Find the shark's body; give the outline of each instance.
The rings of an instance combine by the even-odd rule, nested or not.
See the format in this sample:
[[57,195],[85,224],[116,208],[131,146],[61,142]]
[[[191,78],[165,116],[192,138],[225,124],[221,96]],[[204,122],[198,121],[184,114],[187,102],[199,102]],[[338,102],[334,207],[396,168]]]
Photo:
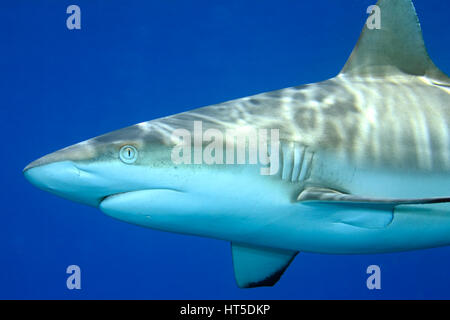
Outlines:
[[[381,30],[365,29],[357,46],[343,70],[337,77],[320,83],[285,89],[227,102],[140,124],[101,136],[48,155],[30,164],[25,170],[26,177],[39,187],[72,200],[99,207],[105,213],[121,220],[156,229],[223,239],[233,242],[233,258],[238,285],[245,287],[274,284],[298,251],[345,254],[389,252],[450,245],[450,79],[435,67],[427,55],[413,6],[409,0],[381,0],[378,4],[382,12]],[[204,129],[278,129],[280,136],[280,163],[276,175],[260,175],[259,165],[189,164],[174,164],[171,155],[174,145],[172,134],[175,129],[193,130],[194,121],[201,121]],[[119,150],[126,145],[132,146],[139,153],[132,165],[119,160]]]

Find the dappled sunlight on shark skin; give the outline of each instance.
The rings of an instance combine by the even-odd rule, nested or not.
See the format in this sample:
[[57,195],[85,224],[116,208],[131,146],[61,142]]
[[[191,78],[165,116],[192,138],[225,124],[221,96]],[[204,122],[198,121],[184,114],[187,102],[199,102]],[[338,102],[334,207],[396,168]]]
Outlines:
[[[363,79],[340,74],[338,77],[313,85],[290,88],[216,105],[153,121],[169,136],[175,128],[182,127],[190,130],[194,121],[202,121],[205,128],[233,129],[237,126],[252,126],[258,128],[280,128],[280,140],[293,141],[312,148],[331,150],[357,166],[362,165],[390,166],[401,170],[407,161],[410,169],[434,171],[450,169],[450,164],[447,123],[449,118],[441,116],[446,114],[448,95],[447,90],[435,85],[425,85],[421,79],[407,75],[401,75],[384,78]],[[293,97],[292,101],[288,103],[282,102],[288,97]],[[295,93],[300,97],[294,99]]]
[[[450,79],[437,68],[427,54],[413,4],[410,0],[380,0],[378,4],[383,18],[381,30],[369,30],[366,26],[344,69],[335,77],[325,81],[263,93],[141,123],[94,138],[43,157],[25,168],[24,175],[35,186],[65,198],[97,207],[106,214],[119,220],[154,229],[221,239],[232,242],[233,261],[238,287],[266,286],[275,284],[299,251],[338,254],[382,253],[450,245],[450,141],[448,128],[450,123]],[[265,164],[274,175],[261,175],[262,163],[175,163],[171,157],[174,147],[183,140],[173,135],[179,128],[193,134],[198,123],[202,126],[201,137],[211,128],[225,136],[228,129],[243,135],[254,130],[279,130],[279,141],[269,143],[280,148],[264,150],[278,159]],[[220,154],[226,157],[228,152],[222,142]],[[189,150],[197,146],[189,138]],[[128,150],[128,158],[124,158],[123,150]],[[201,147],[210,143],[202,140]],[[245,152],[251,149],[248,141]]]

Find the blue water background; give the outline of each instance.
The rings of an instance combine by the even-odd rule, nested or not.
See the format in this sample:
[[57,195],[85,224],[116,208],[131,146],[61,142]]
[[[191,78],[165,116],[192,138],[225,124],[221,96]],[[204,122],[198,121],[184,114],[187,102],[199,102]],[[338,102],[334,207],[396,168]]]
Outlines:
[[[82,0],[70,1],[14,1],[0,2],[0,111],[1,149],[0,298],[79,299],[83,298],[209,299],[306,299],[450,298],[450,247],[395,254],[349,256],[302,254],[298,256],[275,287],[241,290],[235,286],[229,242],[155,231],[117,221],[104,215],[97,209],[70,202],[37,189],[23,178],[22,169],[29,162],[43,155],[74,143],[132,124],[232,99],[272,90],[319,81],[335,76],[344,64],[357,40],[366,17],[366,8],[375,2],[366,0],[260,1],[115,1]],[[416,6],[423,27],[424,37],[431,57],[441,69],[450,75],[450,26],[448,22],[450,2],[438,0],[416,0]],[[366,286],[366,267],[372,264],[380,265],[382,273],[382,290],[369,291]],[[66,287],[66,267],[72,264],[80,265],[82,272],[82,289],[70,291]],[[66,7],[71,4],[79,5],[82,13],[81,30],[70,31],[66,27]]]

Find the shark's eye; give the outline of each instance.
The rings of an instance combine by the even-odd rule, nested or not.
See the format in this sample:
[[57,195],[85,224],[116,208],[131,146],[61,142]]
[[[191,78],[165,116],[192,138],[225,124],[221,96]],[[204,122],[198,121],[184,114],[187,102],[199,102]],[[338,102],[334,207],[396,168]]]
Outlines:
[[137,149],[133,146],[129,145],[126,145],[121,148],[119,152],[119,156],[122,162],[129,164],[134,163],[137,159],[138,153]]

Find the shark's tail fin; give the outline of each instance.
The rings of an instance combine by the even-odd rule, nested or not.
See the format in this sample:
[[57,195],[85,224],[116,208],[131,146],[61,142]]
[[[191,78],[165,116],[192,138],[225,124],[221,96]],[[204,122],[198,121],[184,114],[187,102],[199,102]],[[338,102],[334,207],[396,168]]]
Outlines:
[[407,74],[419,76],[426,76],[441,82],[450,83],[450,78],[437,68],[429,56],[425,46],[419,21],[413,4],[411,0],[379,0],[376,6],[369,7],[368,13],[372,14],[367,21],[358,42],[343,69],[342,74],[373,77],[400,74]]

